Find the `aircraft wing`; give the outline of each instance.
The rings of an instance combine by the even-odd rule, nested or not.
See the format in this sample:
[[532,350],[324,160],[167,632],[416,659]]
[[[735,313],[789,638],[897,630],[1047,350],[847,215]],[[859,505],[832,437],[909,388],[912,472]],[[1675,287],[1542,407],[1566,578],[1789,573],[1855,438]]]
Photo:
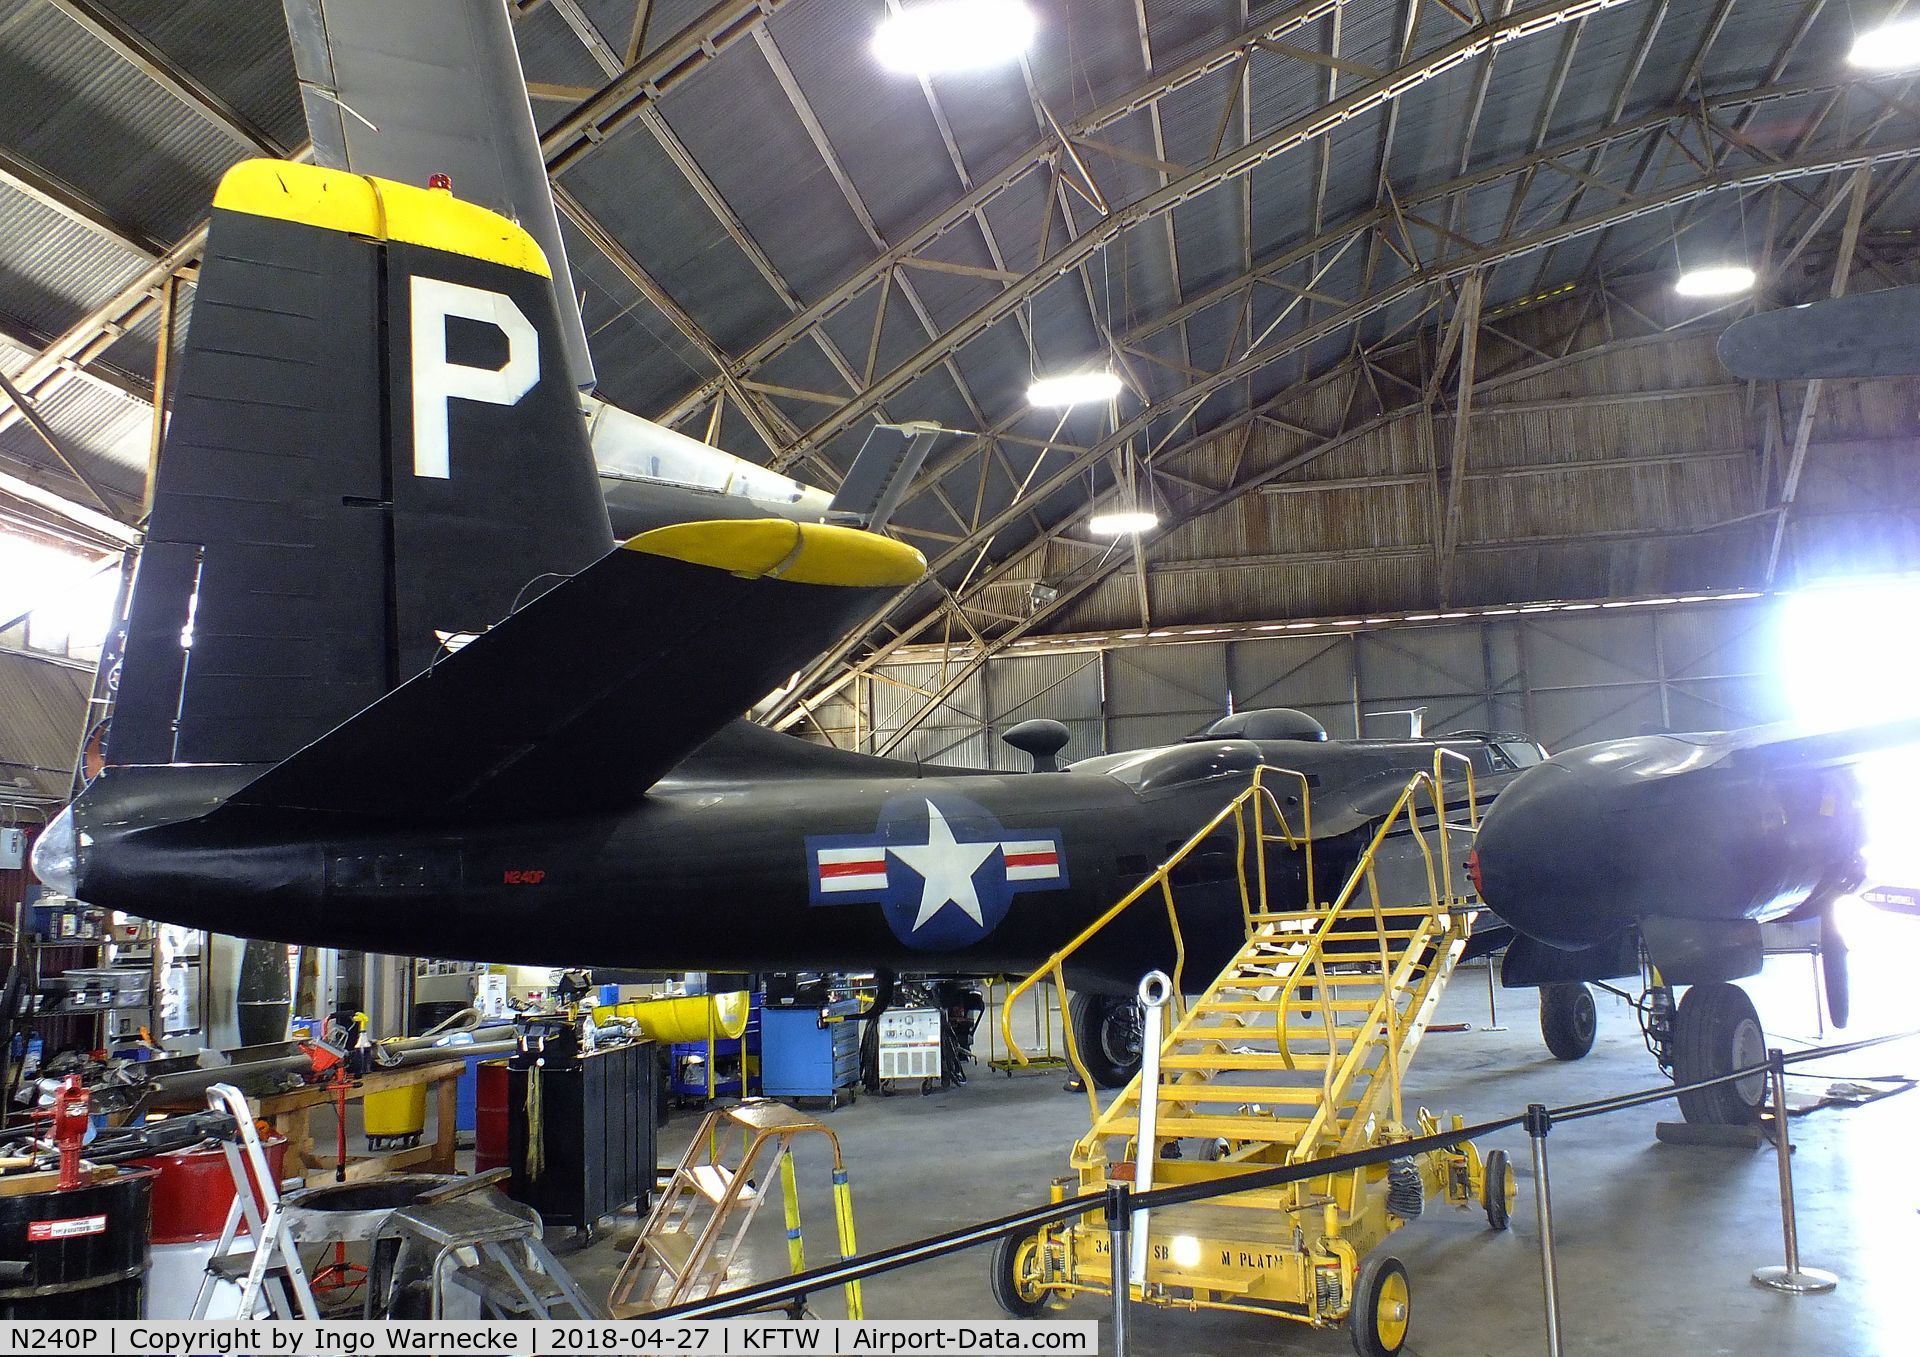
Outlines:
[[1920,716],[1840,728],[1809,730],[1805,725],[1791,724],[1759,727],[1740,733],[1727,759],[1733,766],[1784,769],[1812,768],[1853,762],[1879,751],[1920,743]]
[[495,813],[566,812],[629,804],[682,759],[869,613],[888,593],[919,580],[926,566],[919,552],[895,540],[841,526],[757,519],[687,523],[644,533],[545,593],[243,788],[226,803],[409,820],[484,819]]
[[1744,317],[1727,327],[1718,342],[1718,355],[1731,372],[1745,379],[1869,378],[1920,375],[1920,285],[1910,285],[1828,299]]

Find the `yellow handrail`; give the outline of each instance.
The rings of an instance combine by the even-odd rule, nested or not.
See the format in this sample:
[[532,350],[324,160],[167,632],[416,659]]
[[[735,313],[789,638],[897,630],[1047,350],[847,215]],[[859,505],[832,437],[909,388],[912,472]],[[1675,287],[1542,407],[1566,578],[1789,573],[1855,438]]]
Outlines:
[[[1309,779],[1296,770],[1261,765],[1254,769],[1250,784],[1225,805],[1162,864],[1010,990],[1002,1002],[1001,1031],[1013,1059],[1025,1065],[1030,1058],[1013,1037],[1011,1018],[1014,1002],[1042,980],[1050,978],[1065,993],[1064,963],[1155,886],[1160,888],[1175,946],[1175,961],[1172,977],[1177,1012],[1184,1017],[1186,1007],[1181,985],[1185,962],[1185,946],[1170,881],[1171,872],[1231,817],[1236,821],[1236,864],[1243,914],[1251,933],[1254,913],[1245,870],[1246,844],[1244,808],[1254,805],[1255,855],[1258,866],[1258,896],[1263,908],[1266,898],[1265,846],[1269,842],[1281,842],[1291,849],[1303,849],[1308,899],[1314,896]],[[1279,801],[1263,779],[1266,775],[1294,777],[1301,783],[1302,829],[1296,836]],[[1095,1117],[1099,1113],[1097,1096],[1069,1017],[1063,1023],[1066,1054],[1085,1088]],[[1280,835],[1277,839],[1267,837],[1264,817],[1269,806]]]

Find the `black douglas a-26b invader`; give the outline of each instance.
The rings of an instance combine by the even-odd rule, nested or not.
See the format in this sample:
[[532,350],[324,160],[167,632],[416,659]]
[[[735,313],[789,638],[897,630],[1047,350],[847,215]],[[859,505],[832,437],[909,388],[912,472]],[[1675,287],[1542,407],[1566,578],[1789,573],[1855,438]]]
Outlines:
[[[1299,712],[1241,712],[1193,741],[1049,770],[1061,732],[1025,731],[1035,773],[942,769],[817,747],[740,720],[739,714],[925,568],[919,553],[892,539],[840,525],[764,517],[681,523],[613,541],[574,390],[564,372],[545,257],[523,230],[450,194],[300,164],[254,161],[230,171],[217,197],[127,628],[106,768],[37,842],[34,869],[47,884],[98,905],[226,933],[394,953],[676,969],[876,968],[981,974],[1034,967],[1153,869],[1266,764],[1308,775],[1319,872],[1337,881],[1414,771],[1431,768],[1437,742],[1472,761],[1483,801],[1513,782],[1488,819],[1481,855],[1489,899],[1542,950],[1585,944],[1566,915],[1589,908],[1559,877],[1527,878],[1539,852],[1567,867],[1566,842],[1502,834],[1559,776],[1525,738],[1466,732],[1435,741],[1334,741]],[[1112,927],[1074,960],[1083,1045],[1103,1082],[1125,1074],[1126,993],[1169,952],[1165,920]],[[1244,938],[1231,849],[1197,856],[1180,902],[1191,975],[1210,976]],[[1823,839],[1810,869],[1783,869],[1775,887],[1819,890],[1836,858]],[[1674,979],[1658,929],[1620,917]],[[1591,885],[1632,847],[1614,844],[1584,871]],[[1615,974],[1574,963],[1529,982]],[[1713,904],[1748,918],[1753,901],[1735,891]],[[1280,852],[1276,880],[1301,880]],[[1593,828],[1583,805],[1568,834]]]

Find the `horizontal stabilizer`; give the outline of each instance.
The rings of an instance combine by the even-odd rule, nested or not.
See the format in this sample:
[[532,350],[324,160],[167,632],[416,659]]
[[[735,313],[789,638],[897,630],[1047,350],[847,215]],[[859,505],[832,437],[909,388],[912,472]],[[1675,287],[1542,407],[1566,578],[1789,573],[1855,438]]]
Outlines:
[[925,568],[919,552],[892,539],[844,527],[763,519],[687,523],[642,534],[547,592],[245,787],[228,804],[420,819],[577,811],[629,804],[684,757],[857,623],[889,593],[918,579]]

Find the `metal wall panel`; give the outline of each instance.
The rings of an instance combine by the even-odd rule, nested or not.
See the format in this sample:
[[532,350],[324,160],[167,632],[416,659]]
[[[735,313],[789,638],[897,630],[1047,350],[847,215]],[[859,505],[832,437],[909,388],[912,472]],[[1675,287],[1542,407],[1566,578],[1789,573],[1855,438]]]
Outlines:
[[[956,695],[956,703],[929,714],[893,752],[951,763],[1018,769],[1025,760],[997,740],[1002,729],[1034,715],[1063,720],[1072,732],[1068,758],[1179,741],[1231,710],[1290,705],[1314,714],[1336,738],[1403,735],[1407,709],[1424,707],[1425,730],[1501,729],[1528,732],[1552,749],[1659,729],[1716,729],[1782,719],[1788,713],[1776,679],[1777,608],[1773,600],[1753,598],[1615,608],[1509,611],[1448,621],[1396,624],[1366,629],[1025,653],[996,657]],[[912,717],[924,700],[903,684],[931,691],[942,680],[939,666],[925,661],[882,666],[872,685],[872,730],[863,709],[860,748],[874,749]],[[819,713],[838,744],[855,748],[850,694]]]

